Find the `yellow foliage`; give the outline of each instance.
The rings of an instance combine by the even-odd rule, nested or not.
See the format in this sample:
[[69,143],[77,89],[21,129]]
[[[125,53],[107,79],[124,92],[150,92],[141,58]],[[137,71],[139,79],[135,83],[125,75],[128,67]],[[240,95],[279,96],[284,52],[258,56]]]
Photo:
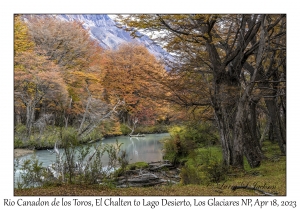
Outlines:
[[21,19],[21,16],[19,15],[15,15],[14,18],[14,54],[19,53],[17,52],[22,52],[30,50],[33,50],[34,46],[34,42],[30,39],[27,26],[26,25]]

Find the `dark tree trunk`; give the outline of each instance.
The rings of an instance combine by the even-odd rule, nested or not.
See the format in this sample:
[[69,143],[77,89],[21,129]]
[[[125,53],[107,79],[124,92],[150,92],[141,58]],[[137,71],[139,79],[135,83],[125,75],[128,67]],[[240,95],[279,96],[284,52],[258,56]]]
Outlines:
[[[214,96],[212,100],[215,114],[216,121],[217,123],[220,136],[220,142],[222,147],[223,159],[223,165],[228,166],[232,165],[233,160],[232,151],[232,141],[233,131],[234,117],[236,112],[235,110],[236,104],[235,106],[236,100],[230,95],[233,93],[224,91],[226,84],[221,85],[216,82],[215,85],[215,92]],[[223,82],[225,83],[229,81],[223,81],[226,79],[222,78],[224,80],[218,82]]]
[[257,105],[259,99],[252,99],[247,110],[249,110],[247,119],[245,120],[244,139],[244,153],[251,168],[259,167],[263,156],[260,143],[257,134],[257,125],[256,116],[257,118],[256,111],[256,103]]
[[278,144],[282,153],[282,154],[286,154],[286,142],[284,136],[282,135],[281,128],[281,124],[279,115],[279,111],[273,98],[271,99],[267,98],[269,99],[265,99],[265,102],[272,122],[272,127],[275,140]]
[[241,98],[238,104],[236,117],[235,120],[234,130],[233,145],[233,159],[232,166],[236,167],[237,168],[243,168],[244,162],[243,163],[243,158],[245,131],[245,124],[246,120],[245,113],[245,102],[246,98],[244,97],[242,98]]
[[221,146],[222,146],[223,162],[224,165],[227,166],[231,165],[232,161],[231,143],[230,132],[228,125],[224,119],[223,115],[219,113],[219,110],[216,114],[216,119],[219,130]]

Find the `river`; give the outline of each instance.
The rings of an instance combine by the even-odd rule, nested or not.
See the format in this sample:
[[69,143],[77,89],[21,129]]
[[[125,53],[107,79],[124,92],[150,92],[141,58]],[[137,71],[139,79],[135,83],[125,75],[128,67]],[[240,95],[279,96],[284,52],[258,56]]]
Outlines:
[[[140,162],[140,161],[147,162],[154,162],[162,160],[163,155],[162,150],[163,145],[159,141],[165,138],[170,136],[167,132],[162,134],[148,134],[144,137],[136,137],[120,136],[107,138],[99,142],[93,143],[94,144],[101,144],[99,143],[108,144],[116,144],[116,140],[118,140],[118,143],[122,143],[121,150],[125,150],[128,156],[129,163]],[[56,156],[47,150],[36,150],[35,154],[40,163],[42,161],[42,166],[46,167],[50,165],[51,163],[55,162]],[[31,155],[27,155],[19,158],[20,162],[31,157]],[[20,172],[19,168],[16,168],[15,178],[19,177]],[[104,157],[104,161],[108,157]]]

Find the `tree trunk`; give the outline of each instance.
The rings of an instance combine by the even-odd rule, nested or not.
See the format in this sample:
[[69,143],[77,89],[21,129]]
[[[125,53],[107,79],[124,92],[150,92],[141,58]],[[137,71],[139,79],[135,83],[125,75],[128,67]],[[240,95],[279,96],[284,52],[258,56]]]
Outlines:
[[230,125],[231,119],[230,121],[229,116],[227,113],[228,110],[219,103],[213,97],[213,105],[215,117],[217,124],[220,137],[220,141],[222,149],[222,153],[223,163],[224,166],[230,166],[232,163],[232,158],[233,160],[232,153],[232,142],[231,144],[232,130],[230,129]]
[[29,137],[31,135],[32,127],[34,119],[35,113],[35,104],[32,100],[30,101],[26,104],[26,126],[27,136]]
[[231,165],[232,159],[231,151],[230,136],[229,132],[231,132],[225,127],[227,127],[223,120],[221,115],[217,114],[216,115],[216,120],[218,125],[220,137],[220,140],[222,148],[223,162],[224,165],[227,166]]
[[[262,143],[264,140],[266,135],[269,131],[271,126],[271,121],[268,115],[267,118],[267,119],[265,127],[263,132],[260,138],[260,144],[262,147]],[[271,141],[270,137],[269,135],[269,138]]]
[[22,124],[21,117],[22,116],[18,113],[15,113],[15,125],[19,125]]
[[245,109],[244,111],[245,103],[245,99],[244,99],[239,102],[235,121],[234,130],[233,149],[232,151],[233,155],[233,159],[232,166],[236,167],[237,168],[243,168],[244,163],[243,161],[244,141],[245,121]]
[[78,130],[78,134],[81,134],[82,132],[83,126],[85,122],[86,116],[88,112],[89,107],[91,100],[91,96],[89,96],[87,102],[84,114],[83,113],[83,118],[82,118],[80,126]]
[[278,144],[282,153],[282,154],[286,154],[286,146],[285,148],[286,142],[284,136],[282,135],[281,128],[281,124],[279,116],[279,112],[276,105],[275,100],[273,99],[267,98],[269,99],[265,99],[265,101],[272,123],[273,132],[275,140]]
[[249,110],[248,117],[245,122],[244,139],[244,153],[251,168],[259,167],[261,161],[263,157],[263,154],[261,149],[261,145],[259,141],[259,139],[257,135],[257,131],[256,110],[256,104],[258,103],[259,99],[252,99],[247,110]]
[[272,122],[270,122],[268,136],[269,140],[273,143],[277,143],[275,141],[274,135]]

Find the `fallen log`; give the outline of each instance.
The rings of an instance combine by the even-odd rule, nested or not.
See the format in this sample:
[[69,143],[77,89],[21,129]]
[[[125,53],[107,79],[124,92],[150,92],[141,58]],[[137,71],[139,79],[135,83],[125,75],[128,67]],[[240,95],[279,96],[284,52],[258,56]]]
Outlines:
[[173,167],[173,165],[168,163],[166,164],[164,164],[150,168],[149,169],[150,171],[154,171],[159,170],[165,167],[169,168],[172,167]]
[[180,183],[172,180],[169,180],[161,179],[162,182],[170,184],[177,184]]
[[260,189],[254,187],[244,186],[233,186],[230,188],[234,191],[238,189],[245,189],[254,190],[259,192],[263,194],[263,195],[270,196],[275,196],[275,195],[264,191]]
[[166,161],[162,161],[152,162],[148,163],[149,167],[155,167],[159,166],[163,164],[171,164],[167,159]]
[[118,184],[117,188],[121,188],[134,187],[145,187],[154,186],[160,184],[164,183],[162,182],[164,181],[159,181],[155,182],[152,182],[140,184],[141,183],[130,183],[119,185]]
[[130,137],[145,137],[145,134],[143,134],[131,135],[129,134]]
[[154,175],[155,176],[144,177],[140,177],[132,178],[125,180],[127,179],[119,181],[119,183],[127,182],[132,183],[139,183],[144,182],[146,183],[151,181],[149,180],[154,180],[159,179],[158,177]]

